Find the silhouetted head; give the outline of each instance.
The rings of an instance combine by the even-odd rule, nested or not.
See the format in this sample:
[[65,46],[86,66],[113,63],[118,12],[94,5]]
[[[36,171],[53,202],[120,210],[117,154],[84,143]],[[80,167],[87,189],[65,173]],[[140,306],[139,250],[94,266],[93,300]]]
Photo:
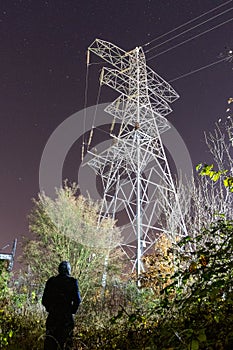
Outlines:
[[71,267],[69,262],[67,261],[62,261],[59,265],[58,270],[59,274],[64,275],[70,275],[71,273]]

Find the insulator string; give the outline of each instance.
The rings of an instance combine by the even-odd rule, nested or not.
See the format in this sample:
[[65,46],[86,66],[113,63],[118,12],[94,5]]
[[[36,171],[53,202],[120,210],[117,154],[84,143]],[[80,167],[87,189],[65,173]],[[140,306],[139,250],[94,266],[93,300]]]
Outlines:
[[89,71],[90,53],[89,49],[87,52],[86,68],[85,83],[84,104],[84,110],[83,127],[82,145],[81,155],[81,159],[83,162],[85,150],[85,138],[86,124],[87,112],[88,94],[88,89]]
[[93,135],[93,133],[95,126],[95,122],[97,114],[98,107],[101,93],[101,89],[102,85],[101,83],[99,86],[97,98],[95,106],[94,114],[93,118],[92,127],[90,131],[89,138],[87,146],[87,150],[91,149],[90,148]]

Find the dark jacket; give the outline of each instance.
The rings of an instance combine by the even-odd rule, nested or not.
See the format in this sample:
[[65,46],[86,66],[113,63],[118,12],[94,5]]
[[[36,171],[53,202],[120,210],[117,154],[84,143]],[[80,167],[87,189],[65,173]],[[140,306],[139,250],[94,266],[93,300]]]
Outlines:
[[60,274],[55,277],[51,277],[47,282],[45,288],[42,299],[42,303],[45,307],[47,312],[51,313],[68,314],[66,313],[72,314],[76,313],[81,302],[81,299],[78,286],[78,283],[76,279],[67,275]]

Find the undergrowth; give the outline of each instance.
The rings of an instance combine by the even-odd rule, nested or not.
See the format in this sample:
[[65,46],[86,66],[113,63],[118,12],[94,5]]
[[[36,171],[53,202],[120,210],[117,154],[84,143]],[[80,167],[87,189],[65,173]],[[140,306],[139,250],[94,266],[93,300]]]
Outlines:
[[[91,349],[146,350],[225,350],[233,348],[233,291],[232,287],[233,275],[233,222],[226,220],[222,217],[198,235],[194,238],[189,236],[179,243],[182,252],[179,256],[172,276],[165,276],[160,291],[152,288],[144,288],[138,289],[134,280],[128,281],[112,281],[107,287],[104,294],[100,285],[96,286],[91,297],[84,299],[76,316],[76,324],[74,332],[74,349],[81,350]],[[34,290],[26,288],[21,281],[20,288],[17,278],[11,275],[1,265],[0,290],[0,348],[14,350],[43,349],[46,313],[41,305],[41,291],[44,286],[35,286]],[[188,252],[188,247],[202,247]],[[198,245],[202,240],[205,236],[205,244]],[[218,235],[219,239],[210,239]]]

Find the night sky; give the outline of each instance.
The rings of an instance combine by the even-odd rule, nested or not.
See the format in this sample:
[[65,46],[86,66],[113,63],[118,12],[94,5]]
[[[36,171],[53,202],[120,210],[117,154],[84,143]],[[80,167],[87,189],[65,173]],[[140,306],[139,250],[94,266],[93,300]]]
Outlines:
[[[0,153],[1,160],[0,183],[1,188],[0,207],[0,248],[27,233],[27,217],[32,207],[32,198],[37,196],[39,189],[39,166],[43,150],[51,134],[64,120],[84,107],[84,100],[86,65],[86,50],[96,37],[111,42],[127,51],[142,45],[227,1],[207,0],[120,0],[116,1],[108,0],[61,0],[54,1],[28,0],[0,0],[0,68],[1,72],[0,87],[0,113],[1,117],[0,140],[1,144]],[[224,115],[227,108],[227,99],[233,95],[232,71],[232,63],[225,61],[191,75],[174,81],[172,85],[179,94],[181,98],[172,104],[173,112],[167,118],[176,127],[186,144],[191,155],[193,164],[210,159],[204,142],[203,131],[213,130],[215,122]],[[148,65],[166,80],[171,80],[183,74],[216,61],[225,55],[228,49],[232,48],[233,20],[168,52],[149,60]],[[196,29],[147,53],[145,57],[149,58],[183,41],[233,17],[232,10]],[[93,65],[90,69],[90,76],[87,106],[96,104],[97,88],[96,72],[103,66]],[[78,163],[80,152],[74,150],[63,178],[67,177],[72,181],[77,181]],[[145,50],[196,24],[232,7],[233,1],[184,28],[146,46]],[[112,101],[106,87],[101,98],[101,102]],[[99,62],[98,58],[93,56],[93,62]],[[80,130],[84,127],[80,119]]]

